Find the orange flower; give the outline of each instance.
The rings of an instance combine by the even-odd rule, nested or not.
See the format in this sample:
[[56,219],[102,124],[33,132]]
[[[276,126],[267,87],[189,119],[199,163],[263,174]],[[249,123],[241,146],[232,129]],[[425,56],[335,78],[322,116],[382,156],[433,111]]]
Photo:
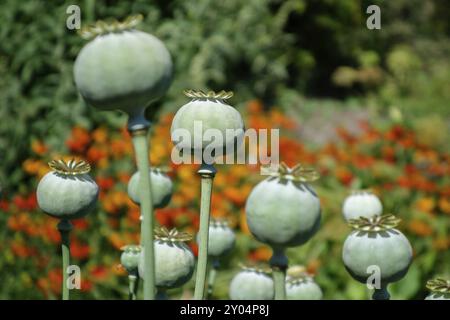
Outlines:
[[107,142],[108,136],[106,128],[102,127],[95,129],[92,133],[92,137],[95,142],[102,144]]
[[241,206],[245,203],[246,199],[246,197],[238,188],[234,187],[232,187],[224,189],[223,194],[224,192],[225,197],[232,201],[235,205],[240,206]]
[[90,254],[90,249],[88,245],[84,244],[83,244],[77,239],[72,239],[71,242],[70,246],[71,252],[72,257],[79,260],[84,260],[88,258]]
[[239,226],[241,230],[244,234],[251,234],[251,233],[248,226],[246,216],[244,210],[242,209],[240,213],[240,217]]
[[434,198],[430,197],[423,197],[417,201],[415,205],[418,210],[423,212],[430,213],[434,210],[435,206],[435,202]]
[[439,207],[442,212],[448,214],[450,214],[450,200],[446,197],[440,197],[439,202]]
[[70,138],[66,141],[66,144],[70,151],[75,152],[82,153],[86,148],[90,142],[90,138],[89,133],[85,128],[78,127],[74,127],[71,134]]
[[335,174],[339,181],[343,184],[347,186],[349,186],[353,179],[353,175],[351,171],[345,167],[344,166],[340,166],[336,168]]
[[267,261],[271,258],[272,254],[272,250],[270,249],[266,246],[262,246],[257,249],[249,254],[249,259],[255,261]]
[[249,113],[259,113],[263,110],[263,106],[260,100],[255,100],[257,99],[253,100],[252,100],[247,103],[247,109]]
[[101,160],[108,157],[108,153],[106,149],[104,147],[100,147],[93,145],[95,146],[90,147],[88,150],[86,155],[89,162],[92,163],[97,163]]
[[42,165],[41,161],[32,159],[26,159],[22,164],[22,166],[25,172],[31,175],[36,175],[39,171],[39,170]]
[[433,244],[432,245],[434,249],[441,251],[445,251],[450,248],[450,238],[440,237],[433,240]]
[[422,221],[417,219],[413,219],[409,224],[408,227],[411,232],[419,236],[423,237],[430,236],[433,232],[432,228],[426,223]]
[[36,154],[41,156],[47,153],[48,149],[48,148],[43,142],[36,140],[34,140],[31,145],[31,147],[32,151],[36,153]]
[[119,233],[115,232],[112,232],[108,237],[108,239],[109,241],[116,250],[120,250],[120,248],[127,244],[126,241],[123,240]]
[[114,180],[110,177],[98,177],[97,176],[96,181],[100,189],[105,190],[105,191],[113,187],[114,183]]
[[319,259],[313,259],[307,264],[306,271],[311,274],[316,274],[322,263],[321,262]]

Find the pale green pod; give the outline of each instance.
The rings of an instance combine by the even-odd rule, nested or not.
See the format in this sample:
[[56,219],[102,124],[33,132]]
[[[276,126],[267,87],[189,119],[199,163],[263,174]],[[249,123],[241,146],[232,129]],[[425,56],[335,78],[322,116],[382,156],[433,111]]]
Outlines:
[[289,300],[320,300],[324,297],[321,289],[314,280],[310,277],[306,277],[303,279],[293,279],[287,276],[286,287],[286,298]]
[[260,272],[256,270],[248,269],[242,271],[235,275],[230,284],[229,291],[229,296],[231,300],[274,300],[274,283],[271,276],[264,272]]
[[368,232],[356,230],[351,233],[344,242],[342,257],[346,268],[353,278],[365,284],[371,275],[378,276],[379,274],[381,285],[386,285],[389,283],[395,282],[403,278],[407,272],[412,261],[412,248],[407,238],[401,232],[396,229],[390,229],[377,232]]
[[[182,241],[187,241],[187,237],[185,233],[174,233],[173,229],[169,232],[164,228],[155,231],[155,239],[154,243],[155,255],[155,278],[156,286],[163,289],[167,289],[179,287],[189,281],[193,273],[195,265],[195,258],[192,250]],[[138,268],[139,276],[145,280],[144,275],[144,254],[145,248],[143,247]],[[166,230],[162,234],[160,230]]]
[[[209,228],[208,245],[208,254],[210,257],[217,258],[224,256],[230,252],[233,248],[235,244],[236,238],[235,234],[226,222],[220,221],[211,221]],[[200,234],[197,234],[197,243],[200,243]]]
[[431,293],[424,299],[427,300],[450,300],[450,293]]
[[[153,208],[162,208],[166,206],[170,201],[173,191],[173,185],[172,181],[169,176],[157,168],[152,168],[149,172],[151,179],[152,196]],[[140,204],[139,187],[139,172],[135,172],[132,176],[128,184],[128,195],[136,204]]]
[[[74,77],[76,85],[81,95],[90,105],[103,110],[109,110],[118,109],[131,114],[141,112],[152,101],[163,95],[170,85],[172,77],[172,62],[170,54],[165,46],[159,39],[152,35],[144,32],[132,29],[134,25],[118,29],[114,23],[108,28],[96,28],[101,29],[96,37],[83,47],[76,59],[74,67]],[[88,32],[95,33],[95,27]],[[105,23],[99,25],[103,27]]]
[[176,147],[181,150],[194,150],[202,151],[207,147],[211,150],[215,150],[215,155],[221,155],[227,152],[227,147],[230,151],[238,142],[242,141],[244,133],[244,124],[240,113],[234,108],[224,102],[226,98],[231,96],[232,93],[223,92],[217,93],[212,92],[205,94],[200,91],[187,91],[186,94],[194,99],[181,107],[176,113],[171,126],[171,138]]
[[[49,165],[54,171],[47,173],[40,181],[37,188],[37,201],[40,208],[49,215],[61,219],[75,219],[80,218],[88,214],[94,207],[98,197],[99,189],[96,183],[87,173],[90,169],[89,165],[83,161],[69,161],[69,163],[64,163],[65,167],[59,167],[63,161],[59,159],[59,162],[53,160]],[[87,169],[85,170],[76,171],[81,168]]]
[[320,223],[321,214],[320,201],[312,187],[305,183],[300,183],[278,177],[271,177],[257,184],[248,197],[246,205],[246,216],[248,225],[251,232],[258,240],[275,248],[277,247],[281,248],[301,245],[309,240],[318,230]]
[[139,262],[140,260],[141,250],[140,246],[136,245],[128,245],[121,249],[123,250],[120,259],[122,265],[129,273],[133,273],[137,271],[138,269]]
[[372,193],[368,191],[356,191],[347,197],[343,203],[342,212],[345,219],[347,221],[361,217],[370,218],[376,215],[381,215],[383,210],[382,204],[380,200],[377,196]]

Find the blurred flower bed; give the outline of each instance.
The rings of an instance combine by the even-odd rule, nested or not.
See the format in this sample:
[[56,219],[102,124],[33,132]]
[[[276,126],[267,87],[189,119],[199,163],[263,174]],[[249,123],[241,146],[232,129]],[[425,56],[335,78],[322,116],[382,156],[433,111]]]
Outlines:
[[[423,298],[426,292],[424,285],[427,279],[448,273],[450,239],[449,230],[450,200],[450,155],[433,141],[433,125],[414,127],[410,124],[381,121],[376,123],[360,122],[361,134],[353,135],[343,128],[337,128],[338,141],[314,148],[299,140],[298,132],[302,125],[275,108],[266,111],[258,100],[249,102],[243,111],[247,128],[280,128],[280,158],[290,166],[299,162],[317,168],[323,177],[313,184],[322,200],[323,212],[321,230],[303,247],[288,249],[288,255],[292,264],[303,264],[312,273],[323,290],[325,299],[364,299],[368,297],[364,286],[352,280],[345,270],[341,258],[342,243],[349,230],[341,217],[341,203],[352,188],[370,188],[382,198],[386,213],[394,213],[402,219],[400,228],[412,242],[415,257],[408,275],[391,289],[393,298]],[[102,126],[89,131],[77,125],[65,140],[67,151],[53,150],[43,141],[34,140],[30,147],[35,155],[20,164],[28,176],[27,183],[20,186],[19,193],[0,198],[0,223],[7,227],[1,229],[3,241],[0,245],[0,265],[2,284],[0,295],[1,299],[57,298],[60,292],[62,277],[60,269],[59,248],[60,237],[56,227],[57,221],[44,215],[37,207],[35,189],[38,181],[49,169],[46,162],[56,157],[70,155],[87,160],[93,167],[92,173],[101,189],[100,198],[96,210],[85,219],[75,221],[71,241],[72,263],[79,265],[82,271],[82,287],[80,291],[73,291],[73,299],[125,299],[127,294],[127,280],[125,271],[119,265],[120,249],[124,244],[139,244],[139,208],[131,202],[126,192],[127,183],[135,169],[131,140],[125,126],[121,131]],[[269,260],[271,250],[253,239],[246,225],[244,208],[247,197],[254,185],[261,179],[258,166],[242,165],[220,165],[214,183],[214,193],[212,199],[212,216],[228,218],[238,234],[237,248],[222,264],[213,298],[227,298],[228,284],[240,262]],[[170,160],[172,145],[170,138],[170,127],[173,114],[164,114],[152,128],[150,160],[155,166],[170,166],[175,185],[175,191],[169,207],[155,211],[158,223],[170,227],[176,227],[193,234],[198,230],[198,214],[200,187],[195,165],[173,165]],[[173,297],[191,297],[193,286],[191,282],[184,289],[172,292]],[[196,252],[196,244],[191,242],[192,249]]]

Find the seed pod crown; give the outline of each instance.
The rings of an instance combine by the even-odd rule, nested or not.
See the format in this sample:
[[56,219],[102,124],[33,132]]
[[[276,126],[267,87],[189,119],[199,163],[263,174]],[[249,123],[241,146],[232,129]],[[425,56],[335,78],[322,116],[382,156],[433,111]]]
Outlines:
[[401,220],[390,213],[385,215],[379,216],[370,217],[372,218],[361,217],[357,219],[350,219],[348,223],[351,228],[355,230],[367,232],[376,232],[387,231],[393,229],[398,225]]
[[272,271],[272,269],[268,266],[264,264],[252,265],[239,264],[239,266],[243,271],[257,273],[255,274],[271,275]]
[[287,283],[291,284],[296,285],[304,283],[311,282],[313,278],[312,275],[307,272],[305,267],[301,266],[292,266],[294,267],[290,267],[287,271]]
[[127,245],[120,248],[121,250],[127,253],[131,253],[136,254],[141,252],[141,246],[139,245]]
[[206,99],[221,100],[225,100],[230,98],[235,94],[231,91],[226,92],[228,91],[223,90],[219,92],[210,91],[206,92],[206,93],[201,90],[185,90],[183,93],[188,97],[194,99]]
[[426,287],[432,292],[434,293],[449,294],[450,292],[450,280],[446,280],[441,278],[437,278],[439,279],[435,279],[427,281]]
[[89,164],[83,160],[78,160],[72,159],[67,162],[62,159],[57,159],[59,160],[53,160],[48,163],[49,167],[54,171],[60,174],[65,175],[81,175],[86,174],[90,172],[91,168]]
[[123,21],[121,22],[117,20],[113,19],[114,20],[104,21],[100,20],[90,25],[84,27],[79,31],[79,35],[84,39],[89,40],[102,35],[115,32],[120,32],[133,29],[143,20],[143,16],[140,14],[134,15],[128,17]]
[[185,232],[181,232],[174,228],[169,231],[166,227],[162,227],[158,228],[155,228],[154,232],[154,236],[155,240],[158,240],[164,242],[170,243],[174,243],[187,242],[192,240],[192,235],[189,234]]
[[298,164],[291,168],[287,166],[283,161],[278,167],[277,171],[269,170],[268,175],[272,177],[276,177],[282,180],[287,180],[295,182],[312,182],[318,180],[320,177],[319,173],[315,169],[311,168],[307,168],[299,164]]

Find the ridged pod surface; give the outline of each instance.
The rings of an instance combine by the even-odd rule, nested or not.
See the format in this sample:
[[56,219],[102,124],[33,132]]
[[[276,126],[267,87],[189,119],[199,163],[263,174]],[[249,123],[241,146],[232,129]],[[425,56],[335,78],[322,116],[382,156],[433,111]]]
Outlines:
[[170,54],[164,44],[157,38],[150,34],[130,28],[114,30],[114,25],[104,30],[83,47],[76,59],[74,67],[74,77],[77,88],[84,99],[91,105],[102,110],[109,110],[118,109],[131,114],[141,112],[152,101],[163,95],[170,85],[172,77],[172,62]]
[[272,279],[270,275],[265,273],[254,270],[243,270],[234,276],[230,284],[229,291],[229,295],[231,300],[274,300],[274,284]]
[[[240,113],[233,107],[225,103],[227,95],[231,96],[232,94],[223,91],[219,93],[210,92],[206,94],[200,91],[187,91],[184,93],[193,99],[181,107],[176,113],[172,123],[171,130],[172,140],[178,149],[193,150],[197,150],[201,151],[208,146],[213,149],[217,149],[217,156],[226,153],[226,147],[234,147],[235,144],[242,139],[244,132],[244,124]],[[212,141],[210,137],[204,136],[208,129],[216,129],[208,132],[214,134],[215,131],[221,139]],[[227,128],[229,133],[227,136]]]
[[[90,177],[88,173],[90,169],[89,165],[83,161],[79,162],[75,161],[67,163],[64,162],[52,161],[50,167],[54,165],[58,171],[54,170],[46,174],[40,181],[37,188],[37,201],[40,208],[49,215],[61,219],[75,219],[80,218],[88,214],[94,207],[98,197],[99,189],[94,180]],[[77,168],[83,168],[84,164],[87,170],[81,170],[77,171]]]
[[311,186],[304,184],[299,184],[277,178],[269,178],[256,185],[247,199],[246,208],[247,223],[252,234],[260,241],[275,247],[289,247],[301,245],[306,242],[315,234],[319,227],[321,215],[320,201]]
[[[162,208],[166,206],[170,201],[173,191],[173,185],[172,181],[167,174],[161,171],[156,168],[154,170],[153,168],[148,172],[151,176],[152,199],[154,208]],[[139,193],[139,172],[135,172],[132,176],[128,184],[128,195],[136,204],[140,204]]]
[[[223,256],[230,252],[233,248],[235,244],[236,238],[235,234],[228,224],[220,221],[212,221],[209,228],[208,245],[208,255],[211,257],[218,258]],[[197,239],[197,243],[201,243],[200,242],[198,233]]]
[[[379,271],[380,280],[382,285],[386,285],[390,283],[395,282],[403,278],[407,272],[412,261],[412,248],[407,238],[398,230],[394,228],[397,222],[393,216],[389,215],[379,217],[375,217],[368,219],[361,218],[357,220],[351,220],[354,229],[344,242],[342,255],[345,267],[353,278],[363,283],[375,272]],[[388,225],[384,225],[383,221],[390,223],[388,219],[390,219],[395,223]]]
[[345,199],[342,210],[344,218],[347,221],[361,217],[371,218],[376,215],[381,215],[383,210],[382,204],[380,200],[377,196],[370,192],[366,191],[355,191]]
[[[194,270],[195,262],[195,257],[191,250],[183,241],[187,241],[189,238],[181,239],[187,235],[183,233],[179,233],[174,229],[170,230],[171,235],[165,228],[159,230],[155,230],[155,240],[154,244],[155,254],[155,279],[157,287],[165,289],[175,288],[181,286],[191,279]],[[144,254],[145,248],[142,249],[138,270],[140,276],[145,282],[144,273]],[[166,230],[161,232],[160,230]]]

